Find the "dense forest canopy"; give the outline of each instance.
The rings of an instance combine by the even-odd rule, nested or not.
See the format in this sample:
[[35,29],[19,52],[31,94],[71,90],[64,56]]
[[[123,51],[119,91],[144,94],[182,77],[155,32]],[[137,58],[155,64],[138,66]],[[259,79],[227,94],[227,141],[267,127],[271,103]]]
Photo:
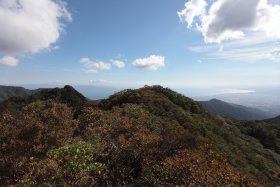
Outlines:
[[82,186],[126,186],[130,185],[139,186],[241,186],[274,186],[280,183],[279,177],[280,167],[280,126],[274,123],[258,121],[241,121],[220,117],[205,111],[199,103],[192,100],[167,88],[159,86],[148,86],[135,90],[125,90],[115,94],[108,98],[99,102],[91,102],[71,87],[67,86],[62,89],[44,90],[36,93],[26,98],[12,98],[0,104],[0,150],[0,186],[15,185],[31,186],[36,185],[46,185],[57,186],[61,185]]

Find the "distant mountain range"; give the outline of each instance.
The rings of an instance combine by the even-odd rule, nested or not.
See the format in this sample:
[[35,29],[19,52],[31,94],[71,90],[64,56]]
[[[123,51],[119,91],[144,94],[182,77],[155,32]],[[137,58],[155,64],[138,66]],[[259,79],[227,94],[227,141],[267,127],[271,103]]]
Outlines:
[[271,87],[254,88],[255,92],[249,93],[229,93],[212,95],[200,97],[195,97],[195,100],[200,101],[206,101],[210,100],[214,98],[221,100],[228,103],[232,103],[252,108],[258,109],[265,112],[266,113],[268,113],[270,118],[277,117],[280,113],[280,88],[279,86]]
[[[87,99],[73,88],[74,87],[67,86],[66,85],[64,89],[54,88],[42,88],[31,90],[32,89],[27,89],[23,87],[7,86],[0,86],[0,103],[1,103],[10,98],[15,97],[19,98],[38,99],[43,99],[47,98],[55,100],[61,102],[68,101],[67,103],[71,102],[74,105],[80,104],[81,100],[85,100]],[[74,103],[71,99],[75,98],[78,94],[79,96],[79,103]]]
[[238,120],[261,120],[270,118],[271,116],[267,113],[263,111],[253,108],[235,104],[229,103],[216,99],[212,99],[208,101],[200,101],[204,109],[208,111],[219,115],[225,117],[231,117]]
[[[230,117],[239,120],[261,120],[270,118],[275,117],[266,112],[252,107],[248,107],[240,105],[230,103],[226,102],[216,99],[212,99],[208,101],[200,101],[204,109],[215,114],[226,117]],[[36,97],[36,93],[37,93],[43,90],[43,92],[39,94],[41,95],[41,96],[45,94],[45,97],[49,97],[49,96],[54,94],[55,93],[51,94],[49,92],[50,89],[45,88],[43,89],[37,89],[33,90],[24,88],[25,87],[5,86],[0,86],[0,103],[12,97],[17,97],[26,98],[34,93],[33,97]],[[59,89],[55,89],[51,91],[52,92],[58,92]],[[65,93],[60,93],[61,99]],[[86,90],[87,93],[90,90]],[[90,91],[94,92],[93,90]]]
[[24,98],[30,95],[35,92],[37,91],[33,90],[26,89],[22,87],[6,86],[0,86],[0,103],[7,99],[11,98],[12,97],[22,97]]

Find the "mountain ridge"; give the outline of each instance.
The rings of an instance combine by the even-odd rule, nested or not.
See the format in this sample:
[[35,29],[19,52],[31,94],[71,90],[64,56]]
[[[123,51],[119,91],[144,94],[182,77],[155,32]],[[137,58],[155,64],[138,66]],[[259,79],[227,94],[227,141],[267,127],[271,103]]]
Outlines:
[[[272,116],[265,112],[255,108],[229,103],[218,99],[212,99],[208,101],[199,101],[206,110],[225,117],[226,116],[231,117],[235,119],[242,120],[262,120],[272,118],[270,117]],[[32,90],[22,87],[4,86],[0,86],[0,103],[7,99],[11,97],[19,97],[26,98],[31,95],[35,93],[39,92],[43,90],[50,90],[55,88],[42,88]],[[94,103],[98,103],[98,101],[93,100],[90,102]]]
[[269,119],[264,120],[264,122],[271,123],[269,124],[280,126],[280,116],[277,116],[277,117]]
[[208,101],[199,101],[206,110],[222,116],[225,117],[231,117],[238,120],[262,120],[270,118],[269,114],[266,113],[260,110],[253,108],[235,104],[226,102],[216,99],[212,99]]
[[22,87],[8,86],[4,86],[0,85],[0,103],[7,99],[9,99],[11,97],[17,96],[22,97],[23,97],[23,98],[28,96],[32,94],[33,92],[32,90],[26,89]]
[[53,100],[57,102],[66,104],[70,106],[75,107],[83,106],[86,101],[88,101],[88,99],[81,94],[72,87],[72,86],[67,85],[62,88],[45,89],[41,89],[31,90],[29,95],[24,96],[26,97],[14,96],[9,98],[1,103],[0,104],[0,113],[2,110],[2,112],[6,110],[7,109],[15,112],[19,109],[23,107],[27,104],[39,100]]

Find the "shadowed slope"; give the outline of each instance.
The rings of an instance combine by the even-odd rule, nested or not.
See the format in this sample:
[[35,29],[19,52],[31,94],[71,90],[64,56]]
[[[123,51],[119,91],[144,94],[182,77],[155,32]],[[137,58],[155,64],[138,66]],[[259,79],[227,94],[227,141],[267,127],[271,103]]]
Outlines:
[[205,109],[210,112],[226,117],[231,117],[238,120],[261,120],[269,118],[269,115],[262,111],[257,109],[252,108],[234,104],[228,103],[217,99],[213,99],[209,101],[202,101],[200,102],[204,108]]

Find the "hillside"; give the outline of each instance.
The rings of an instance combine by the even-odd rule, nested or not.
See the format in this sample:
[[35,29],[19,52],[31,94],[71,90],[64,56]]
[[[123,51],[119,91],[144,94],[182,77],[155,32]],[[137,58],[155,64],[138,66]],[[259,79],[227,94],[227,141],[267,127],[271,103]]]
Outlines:
[[87,100],[82,94],[77,91],[71,86],[67,85],[68,86],[64,86],[64,88],[45,89],[35,93],[28,97],[28,100],[49,100],[49,99],[62,103],[72,106],[74,106],[78,107],[83,105]]
[[97,103],[89,103],[77,92],[67,85],[65,88],[52,90],[35,94],[26,99],[22,99],[22,105],[16,105],[17,101],[10,99],[3,103],[11,108],[4,108],[1,113],[0,124],[0,184],[4,186],[8,185],[85,186],[212,186],[274,186],[279,185],[280,159],[279,151],[280,129],[264,122],[260,123],[249,121],[237,121],[218,117],[205,111],[200,104],[169,89],[158,86],[146,87],[135,90],[125,90]]
[[279,97],[280,91],[279,87],[275,86],[276,87],[269,88],[267,87],[255,89],[256,92],[248,93],[233,93],[223,94],[213,95],[201,97],[196,98],[196,100],[202,101],[206,101],[210,100],[214,98],[228,103],[232,103],[256,109],[263,111],[269,115],[269,119],[277,116],[280,115],[280,102]]
[[6,86],[0,86],[0,103],[9,98],[14,97],[22,97],[24,98],[32,94],[33,92],[30,90],[26,89],[22,87]]
[[21,96],[15,97],[11,97],[10,99],[6,100],[0,104],[0,112],[3,111],[7,110],[7,109],[16,113],[20,110],[26,105],[30,103],[42,100],[53,100],[59,103],[67,104],[69,106],[82,107],[83,105],[87,100],[86,98],[72,87],[70,86],[65,86],[64,88],[44,89],[42,89],[32,90],[33,94],[30,95],[25,97],[19,97]]
[[280,126],[280,116],[270,119],[269,119],[263,121],[271,124]]
[[269,118],[269,115],[262,111],[257,109],[234,104],[225,102],[217,99],[211,99],[213,100],[205,101],[200,101],[204,109],[210,112],[220,115],[220,116],[229,117],[239,120],[261,120]]

